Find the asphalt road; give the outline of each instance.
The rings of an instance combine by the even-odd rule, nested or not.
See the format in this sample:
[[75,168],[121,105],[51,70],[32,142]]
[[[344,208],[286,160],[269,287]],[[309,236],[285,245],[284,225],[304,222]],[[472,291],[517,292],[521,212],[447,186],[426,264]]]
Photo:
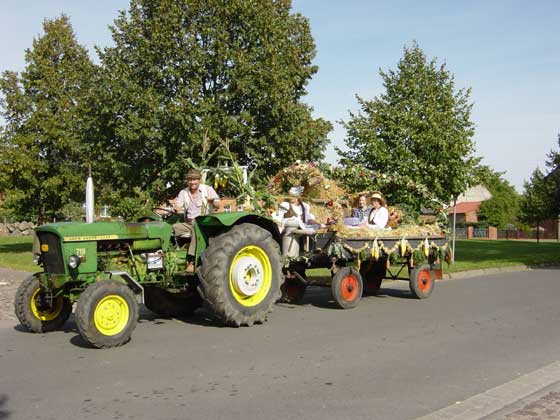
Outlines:
[[188,321],[162,320],[145,311],[130,343],[118,349],[96,350],[85,347],[73,323],[69,322],[65,331],[39,335],[22,332],[13,321],[0,321],[0,419],[272,419],[413,419],[463,400],[560,359],[560,270],[543,269],[439,282],[431,298],[423,301],[411,299],[405,283],[397,283],[383,289],[383,296],[364,298],[358,308],[346,311],[334,309],[327,289],[312,289],[302,306],[278,305],[266,324],[240,329],[222,328],[202,313]]

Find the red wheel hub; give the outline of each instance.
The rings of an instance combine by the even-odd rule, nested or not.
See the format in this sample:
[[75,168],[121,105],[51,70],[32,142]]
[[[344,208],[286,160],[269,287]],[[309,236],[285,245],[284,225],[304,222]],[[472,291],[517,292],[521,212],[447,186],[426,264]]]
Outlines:
[[417,284],[420,291],[425,292],[429,291],[432,281],[433,281],[431,276],[429,270],[423,270],[419,272],[417,279]]
[[293,298],[298,297],[301,293],[301,287],[299,287],[295,285],[288,285],[286,289],[286,293],[288,297]]
[[343,299],[347,301],[352,301],[356,299],[358,295],[359,291],[359,284],[357,278],[352,275],[348,275],[342,279],[341,286],[341,294]]

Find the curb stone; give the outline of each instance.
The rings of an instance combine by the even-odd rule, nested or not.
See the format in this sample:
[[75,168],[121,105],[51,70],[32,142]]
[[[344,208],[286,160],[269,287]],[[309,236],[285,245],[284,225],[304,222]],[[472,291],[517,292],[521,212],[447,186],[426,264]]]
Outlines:
[[560,269],[560,265],[556,264],[540,264],[536,265],[520,265],[481,269],[464,271],[453,273],[444,274],[442,280],[448,280],[461,279],[481,276],[497,274],[501,273],[516,272],[527,271],[542,268],[556,269]]
[[414,420],[456,420],[503,419],[503,415],[517,409],[520,404],[525,404],[531,400],[540,398],[543,391],[547,392],[552,388],[560,388],[560,360],[548,365],[484,392],[431,413]]

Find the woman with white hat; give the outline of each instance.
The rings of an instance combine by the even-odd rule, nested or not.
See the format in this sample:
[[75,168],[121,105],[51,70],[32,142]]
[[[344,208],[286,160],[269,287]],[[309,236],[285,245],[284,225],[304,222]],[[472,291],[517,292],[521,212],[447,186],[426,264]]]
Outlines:
[[301,196],[305,187],[300,186],[290,188],[289,193],[289,201],[285,201],[280,204],[278,209],[272,216],[273,219],[282,224],[282,225],[288,221],[296,221],[300,229],[312,227],[317,227],[318,224],[315,220],[315,216],[311,213],[311,209],[309,204],[302,201]]
[[378,192],[374,192],[371,196],[371,199],[373,208],[369,214],[367,221],[362,222],[361,227],[367,227],[375,229],[382,229],[386,228],[389,218],[389,214],[388,210],[386,206],[386,202],[382,195]]

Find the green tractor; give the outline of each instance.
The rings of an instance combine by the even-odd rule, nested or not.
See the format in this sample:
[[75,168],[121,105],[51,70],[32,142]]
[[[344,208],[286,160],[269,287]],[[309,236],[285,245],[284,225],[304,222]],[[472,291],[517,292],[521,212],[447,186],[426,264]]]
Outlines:
[[41,333],[60,329],[72,313],[72,305],[76,303],[75,318],[78,329],[84,340],[98,348],[119,346],[129,341],[137,322],[139,303],[145,304],[150,310],[166,317],[187,317],[205,303],[221,321],[230,326],[248,326],[264,322],[274,303],[280,298],[283,280],[280,245],[281,237],[272,219],[248,212],[216,213],[196,218],[193,225],[196,238],[195,273],[186,270],[187,248],[172,235],[172,222],[180,220],[177,214],[169,212],[163,216],[153,217],[147,221],[134,223],[116,222],[67,222],[48,224],[36,228],[35,260],[43,267],[43,271],[32,275],[20,285],[15,298],[15,312],[22,325],[31,331]]

